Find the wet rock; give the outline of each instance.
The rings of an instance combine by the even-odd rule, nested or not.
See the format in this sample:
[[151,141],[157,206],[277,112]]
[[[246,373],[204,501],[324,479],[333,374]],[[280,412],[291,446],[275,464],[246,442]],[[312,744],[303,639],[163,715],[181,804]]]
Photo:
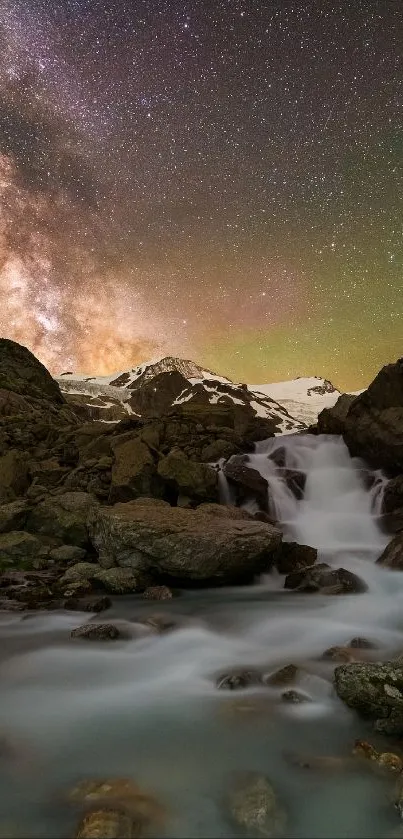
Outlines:
[[382,554],[375,563],[394,570],[403,570],[403,532],[397,534],[387,546]]
[[0,506],[0,534],[12,531],[20,531],[24,529],[27,517],[30,507],[26,500],[19,499],[12,502]]
[[265,684],[272,687],[281,687],[295,683],[298,673],[298,667],[293,664],[289,664],[263,678]]
[[396,477],[388,481],[384,490],[382,502],[382,509],[384,513],[388,514],[400,509],[403,508],[403,475],[401,474]]
[[334,676],[336,691],[340,699],[363,716],[372,720],[376,730],[386,734],[403,735],[403,668],[400,664],[391,662],[383,663],[354,663],[342,665],[336,668]]
[[[113,778],[109,779],[98,779],[79,782],[71,791],[68,797],[71,803],[86,805],[97,806],[103,809],[109,809],[122,811],[141,824],[146,829],[150,827],[159,831],[164,827],[167,815],[165,807],[150,793],[139,786],[134,780],[123,778]],[[103,834],[99,839],[104,839]]]
[[173,595],[172,591],[167,586],[161,585],[159,586],[151,586],[145,589],[143,596],[145,599],[158,600],[163,600],[172,599]]
[[256,500],[263,511],[268,511],[268,482],[258,471],[248,465],[248,455],[238,455],[233,457],[223,466],[223,471],[229,483],[235,489],[237,503],[240,504],[247,499],[252,498]]
[[332,595],[354,593],[362,593],[367,591],[367,584],[351,572],[343,568],[333,569],[325,563],[321,563],[309,568],[288,574],[285,580],[284,587],[302,592],[318,592]]
[[163,615],[151,615],[141,622],[143,625],[151,629],[155,632],[159,634],[175,629],[177,626],[177,621],[173,620],[172,617]]
[[364,637],[356,637],[351,640],[347,646],[356,649],[368,649],[366,650],[376,649],[376,645]]
[[104,611],[111,607],[112,604],[110,598],[106,596],[88,596],[78,597],[75,596],[71,597],[67,597],[63,603],[63,607],[67,610],[99,613],[99,612]]
[[84,638],[90,640],[102,641],[109,640],[116,640],[120,638],[125,637],[117,627],[113,624],[106,623],[102,624],[90,623],[82,625],[71,631],[71,638]]
[[98,551],[100,564],[106,567],[116,564],[131,568],[135,572],[146,571],[155,576],[159,575],[178,584],[227,584],[250,580],[253,576],[270,568],[273,556],[282,538],[281,532],[271,526],[252,520],[236,520],[224,514],[214,515],[202,507],[192,510],[184,510],[155,499],[139,499],[130,503],[100,508],[93,513],[90,521],[91,541]]
[[142,831],[143,826],[141,822],[135,822],[130,815],[117,809],[98,809],[87,813],[80,822],[75,835],[75,839],[133,839],[144,835]]
[[283,834],[286,824],[286,818],[285,813],[281,807],[271,782],[264,776],[254,772],[245,772],[236,778],[229,793],[228,800],[229,811],[233,820],[245,831],[248,836],[277,837]]
[[283,542],[280,547],[278,553],[275,563],[276,567],[280,574],[288,575],[306,568],[310,568],[316,563],[317,557],[317,550],[309,546],[299,544],[295,542]]
[[36,506],[28,516],[27,529],[32,532],[42,535],[50,536],[58,539],[65,544],[86,548],[89,541],[87,522],[88,516],[97,506],[96,500],[89,494],[85,492],[67,492],[57,496],[50,496]]
[[0,534],[0,571],[11,567],[22,568],[30,568],[43,553],[43,545],[36,537],[23,531],[14,531]]
[[402,508],[397,509],[390,513],[383,514],[380,520],[380,523],[384,531],[388,533],[399,533],[403,531],[403,506]]
[[327,649],[322,655],[322,659],[327,660],[342,662],[350,662],[356,660],[356,655],[354,651],[351,647],[335,646]]
[[288,487],[292,492],[297,499],[301,499],[304,493],[306,481],[306,474],[299,470],[286,468],[282,470],[281,475]]
[[257,671],[253,670],[237,670],[230,673],[226,673],[219,676],[216,680],[216,685],[219,690],[234,690],[243,689],[261,684],[262,680],[261,674]]
[[54,561],[66,565],[73,563],[78,563],[84,559],[86,555],[86,550],[77,546],[71,545],[62,545],[49,551],[49,558]]
[[311,701],[307,695],[295,690],[289,690],[281,693],[281,698],[282,702],[286,703],[295,704],[299,704]]
[[258,521],[264,522],[281,529],[281,525],[271,516],[266,512],[264,511],[259,511],[254,514],[253,513],[253,518]]

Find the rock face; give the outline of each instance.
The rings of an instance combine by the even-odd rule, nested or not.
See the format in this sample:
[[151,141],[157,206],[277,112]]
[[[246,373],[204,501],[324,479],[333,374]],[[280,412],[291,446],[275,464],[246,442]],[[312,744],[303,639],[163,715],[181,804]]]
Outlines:
[[403,570],[403,532],[397,534],[393,540],[389,543],[383,553],[377,561],[377,564],[395,570]]
[[26,347],[7,339],[1,338],[0,343],[0,388],[22,396],[26,399],[30,397],[40,400],[46,399],[61,406],[64,402],[59,386],[48,371]]
[[230,813],[234,822],[246,831],[247,836],[278,837],[283,834],[286,823],[286,816],[279,804],[278,799],[271,783],[265,776],[252,772],[245,772],[237,777],[233,784],[228,797],[228,804]]
[[141,572],[145,571],[159,579],[171,580],[183,584],[226,584],[252,579],[254,575],[270,568],[275,550],[279,546],[282,536],[281,532],[268,524],[245,519],[241,511],[239,517],[225,515],[225,508],[218,508],[221,514],[217,515],[211,512],[211,505],[202,506],[194,510],[171,507],[168,503],[154,499],[139,499],[133,502],[95,509],[89,522],[91,540],[99,555],[99,562],[106,567],[117,565]]
[[338,696],[350,707],[358,711],[361,715],[374,721],[374,725],[377,730],[386,734],[403,735],[403,669],[401,665],[393,662],[379,663],[360,663],[342,664],[335,669],[335,686]]
[[342,433],[351,453],[363,458],[373,465],[384,469],[394,475],[403,472],[403,359],[399,359],[395,364],[385,365],[365,392],[356,397],[349,404],[345,396],[341,397],[334,408],[323,410],[318,419],[318,433]]

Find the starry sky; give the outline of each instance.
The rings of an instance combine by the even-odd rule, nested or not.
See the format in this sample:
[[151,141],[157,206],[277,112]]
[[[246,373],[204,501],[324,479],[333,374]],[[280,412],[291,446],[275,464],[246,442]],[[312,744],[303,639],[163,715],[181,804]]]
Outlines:
[[402,198],[403,190],[403,12],[400,0],[310,0],[15,0],[0,0],[0,333],[29,346],[54,374],[67,370],[108,373],[166,353],[188,357],[238,381],[265,382],[306,375],[323,375],[343,389],[364,387],[382,365],[403,354]]

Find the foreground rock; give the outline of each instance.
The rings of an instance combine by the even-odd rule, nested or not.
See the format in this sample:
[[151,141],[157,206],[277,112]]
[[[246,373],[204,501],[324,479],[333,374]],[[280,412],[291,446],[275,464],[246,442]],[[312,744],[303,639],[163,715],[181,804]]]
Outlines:
[[325,563],[320,563],[312,567],[290,573],[285,580],[284,587],[301,592],[318,592],[331,595],[355,593],[362,593],[368,590],[365,582],[348,570],[341,568],[333,569]]
[[270,781],[263,775],[252,772],[245,772],[237,777],[228,796],[228,802],[229,810],[233,820],[246,832],[247,836],[266,837],[278,837],[283,834],[286,823],[286,816],[279,804],[276,794]]
[[87,814],[80,822],[75,835],[75,839],[137,839],[144,835],[141,822],[137,822],[128,814],[117,809],[105,809],[94,810]]
[[352,455],[358,455],[373,465],[384,469],[394,475],[403,472],[403,359],[399,359],[395,364],[389,364],[382,368],[365,392],[356,397],[342,396],[333,408],[322,411],[318,418],[318,432],[342,434]]
[[336,692],[340,698],[351,708],[355,709],[358,713],[374,722],[375,729],[386,734],[402,736],[403,732],[403,668],[399,663],[387,662],[385,663],[354,663],[342,665],[336,668],[334,676]]
[[89,640],[103,641],[116,640],[123,637],[127,637],[113,624],[103,623],[105,624],[87,623],[72,630],[71,635],[72,638],[81,638]]
[[245,519],[243,514],[228,516],[226,508],[213,505],[202,505],[195,510],[181,509],[155,499],[139,499],[135,501],[94,510],[89,521],[90,536],[93,544],[99,553],[99,563],[105,567],[120,566],[129,568],[135,572],[149,572],[157,579],[175,581],[181,584],[227,584],[250,580],[253,576],[269,569],[273,560],[273,554],[280,544],[282,535],[276,528],[258,521]]
[[392,541],[387,546],[382,555],[378,558],[377,563],[378,564],[394,570],[403,570],[403,533],[398,533]]

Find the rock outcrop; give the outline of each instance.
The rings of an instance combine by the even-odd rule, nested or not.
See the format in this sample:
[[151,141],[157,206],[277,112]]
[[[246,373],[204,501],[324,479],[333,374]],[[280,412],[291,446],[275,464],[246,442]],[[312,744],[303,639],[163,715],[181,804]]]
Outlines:
[[89,522],[91,540],[99,555],[99,563],[105,567],[121,566],[130,568],[135,572],[148,572],[157,579],[171,581],[185,585],[210,584],[219,585],[251,580],[253,576],[269,569],[282,538],[281,532],[268,524],[245,518],[241,511],[239,517],[234,514],[227,516],[225,507],[218,507],[213,513],[210,505],[201,505],[195,511],[173,507],[164,501],[146,498],[110,507],[101,507],[94,511]]
[[387,365],[382,368],[368,388],[360,395],[352,398],[344,396],[340,397],[334,408],[326,409],[319,415],[317,428],[320,433],[333,433],[342,434],[352,455],[360,456],[376,467],[383,468],[393,476],[403,472],[403,359],[399,359],[396,363]]

